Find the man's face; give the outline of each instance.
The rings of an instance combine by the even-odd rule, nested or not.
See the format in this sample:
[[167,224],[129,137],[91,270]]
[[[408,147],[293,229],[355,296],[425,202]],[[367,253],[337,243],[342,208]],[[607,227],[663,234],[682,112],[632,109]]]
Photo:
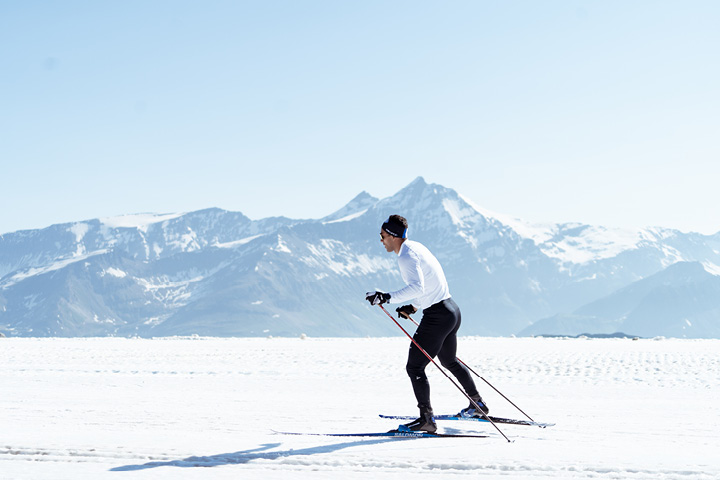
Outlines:
[[393,252],[395,251],[395,247],[394,240],[395,242],[395,237],[386,233],[385,231],[381,230],[380,234],[382,243],[385,247],[387,252]]

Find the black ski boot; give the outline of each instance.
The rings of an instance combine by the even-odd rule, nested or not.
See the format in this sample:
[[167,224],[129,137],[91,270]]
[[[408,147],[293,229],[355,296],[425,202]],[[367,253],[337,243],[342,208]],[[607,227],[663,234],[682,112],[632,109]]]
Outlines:
[[404,425],[406,427],[411,431],[419,431],[431,433],[435,433],[437,429],[437,426],[434,420],[433,414],[433,410],[429,407],[420,407],[420,417],[413,421]]
[[[482,413],[481,413],[476,409],[475,405],[471,402],[468,407],[462,410],[458,415],[459,417],[472,418],[479,418],[483,417]],[[489,409],[482,399],[480,395],[476,395],[470,397],[480,408],[486,415],[489,413]]]

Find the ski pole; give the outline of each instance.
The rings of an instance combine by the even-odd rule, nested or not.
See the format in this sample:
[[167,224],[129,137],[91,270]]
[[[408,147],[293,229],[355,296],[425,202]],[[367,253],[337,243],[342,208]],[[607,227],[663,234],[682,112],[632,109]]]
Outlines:
[[[536,422],[532,418],[513,402],[483,377],[476,372],[462,360],[456,357],[456,360],[467,368],[471,372],[482,380],[489,386],[530,420]],[[420,326],[413,318],[406,314],[403,314],[404,317],[408,319],[417,326]]]
[[444,376],[450,380],[461,393],[475,406],[476,410],[482,414],[484,418],[492,424],[495,428],[508,442],[512,442],[499,428],[483,411],[479,406],[437,363],[433,359],[416,341],[381,304],[379,306],[402,331],[410,338],[413,343],[429,360],[432,363],[441,371]]

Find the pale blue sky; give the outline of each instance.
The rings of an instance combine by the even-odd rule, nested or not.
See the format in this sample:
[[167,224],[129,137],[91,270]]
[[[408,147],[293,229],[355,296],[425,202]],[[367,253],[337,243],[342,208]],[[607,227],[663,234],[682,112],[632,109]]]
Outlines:
[[0,233],[90,218],[142,212],[180,212],[215,207],[242,212],[254,219],[279,215],[316,219],[333,212],[363,190],[379,197],[390,196],[418,176],[457,190],[487,209],[534,221],[587,223],[623,227],[655,225],[705,233],[720,232],[720,2],[716,1],[313,1],[62,1],[0,0]]

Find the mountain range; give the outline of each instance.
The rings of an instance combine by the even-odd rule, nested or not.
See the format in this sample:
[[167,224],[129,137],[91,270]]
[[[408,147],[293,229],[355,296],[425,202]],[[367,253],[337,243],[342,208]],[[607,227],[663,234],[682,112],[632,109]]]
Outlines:
[[418,178],[389,198],[377,199],[364,191],[334,213],[323,218],[302,220],[280,217],[252,220],[241,213],[212,209],[179,214],[139,214],[88,220],[0,235],[0,332],[8,336],[136,336],[201,335],[224,336],[382,336],[398,334],[398,329],[380,310],[365,303],[364,292],[376,289],[391,291],[402,287],[395,255],[387,253],[380,243],[379,226],[392,213],[408,217],[410,237],[427,245],[442,262],[453,296],[463,310],[463,335],[573,335],[622,331],[633,335],[720,339],[720,234],[708,235],[656,227],[633,230],[570,223],[538,225],[484,210],[456,191]]

